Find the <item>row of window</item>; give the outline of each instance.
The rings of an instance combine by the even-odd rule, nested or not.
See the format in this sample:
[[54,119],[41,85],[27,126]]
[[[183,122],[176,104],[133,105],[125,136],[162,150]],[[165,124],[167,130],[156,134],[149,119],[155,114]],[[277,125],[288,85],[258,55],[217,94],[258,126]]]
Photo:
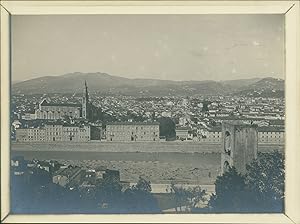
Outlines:
[[[63,139],[60,137],[49,137],[45,139],[46,138],[42,138],[30,136],[27,138],[20,138],[16,140],[19,141],[24,141],[22,142],[29,141],[60,141]],[[80,136],[80,140],[81,139],[89,140],[89,136]],[[74,142],[74,138],[70,137],[70,138],[65,139],[62,141],[71,141],[73,140]]]
[[259,139],[259,141],[274,142],[272,141],[277,142],[283,142],[284,140],[285,139],[278,138],[276,139]]
[[42,114],[37,114],[37,118],[50,119],[57,119],[61,118],[66,115],[73,117],[79,118],[79,115],[75,114],[74,116],[71,114],[63,113],[65,114],[48,114],[48,115],[44,113]]
[[[114,137],[115,138],[111,137],[110,140],[111,141],[138,141],[138,140],[137,136],[136,138],[132,137],[130,138]],[[144,141],[150,141],[154,140],[152,141],[156,141],[159,139],[157,138],[143,138],[143,137],[142,135],[140,139]]]
[[278,136],[274,135],[276,136],[259,136],[262,138],[283,138],[283,136]]
[[[113,135],[137,135],[135,134],[142,135],[140,134],[149,135],[150,134],[151,135],[150,131],[148,134],[148,132],[138,133],[130,132],[132,133],[128,132],[114,132],[110,131],[112,132],[108,132],[108,134]],[[156,135],[156,132],[153,132],[153,135]]]
[[111,126],[107,126],[108,131],[110,129],[116,130],[114,129],[137,129],[135,130],[141,129],[139,130],[148,129],[158,129],[158,127],[156,126],[130,126],[132,125],[124,126],[118,126],[115,125]]
[[78,129],[82,132],[86,131],[86,129],[78,128],[80,127],[68,128],[63,128],[62,130],[62,126],[59,128],[53,128],[46,126],[46,129],[52,131],[63,131],[61,130],[66,131],[78,131]]
[[283,132],[282,134],[280,133],[269,133],[267,134],[259,134],[259,136],[283,136]]
[[41,111],[37,111],[37,113],[74,113],[72,112],[76,113],[80,112],[76,110],[77,111],[49,111],[45,110],[47,111],[42,110]]

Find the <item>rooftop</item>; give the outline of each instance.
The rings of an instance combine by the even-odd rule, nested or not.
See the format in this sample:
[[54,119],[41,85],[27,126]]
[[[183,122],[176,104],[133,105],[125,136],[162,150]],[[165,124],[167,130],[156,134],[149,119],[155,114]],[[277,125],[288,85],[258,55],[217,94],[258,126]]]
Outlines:
[[222,131],[222,127],[220,126],[216,126],[211,128],[210,128],[209,132],[221,132]]
[[222,124],[225,125],[237,126],[242,127],[257,127],[257,125],[255,124],[248,124],[242,121],[238,120],[226,120],[228,121],[223,121]]
[[261,126],[263,127],[258,127],[258,131],[261,132],[283,132],[286,130],[282,127],[278,127],[280,128],[277,127],[269,126]]
[[56,175],[71,177],[75,175],[80,171],[81,171],[81,168],[79,167],[70,167],[66,168],[60,168],[56,173]]
[[43,106],[57,106],[72,107],[79,107],[83,106],[81,104],[77,104],[63,103],[50,103],[46,101],[48,100],[43,100],[40,105]]
[[176,127],[176,132],[178,130],[187,131],[190,129],[187,127]]
[[108,122],[107,125],[158,125],[161,123],[157,122]]

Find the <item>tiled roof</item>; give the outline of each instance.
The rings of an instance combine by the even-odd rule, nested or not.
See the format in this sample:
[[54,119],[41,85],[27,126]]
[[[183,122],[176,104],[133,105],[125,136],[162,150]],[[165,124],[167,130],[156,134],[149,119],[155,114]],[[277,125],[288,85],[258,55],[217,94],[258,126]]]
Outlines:
[[41,106],[57,106],[72,107],[80,107],[83,105],[79,104],[61,103],[48,103],[45,99],[41,104]]
[[159,122],[110,122],[108,123],[106,124],[108,125],[159,125]]
[[220,126],[216,126],[211,128],[210,128],[209,132],[221,132],[222,131],[222,127]]
[[71,104],[61,103],[63,104],[55,103],[49,103],[45,105],[41,105],[44,106],[54,106],[69,107],[80,107],[83,105],[79,104]]
[[257,125],[255,124],[250,124],[246,123],[241,120],[230,120],[226,121],[223,121],[223,124],[229,124],[234,126],[247,127],[257,127]]
[[188,131],[190,129],[186,127],[177,127],[176,130],[181,130]]
[[285,121],[283,120],[271,120],[269,121],[270,125],[284,125]]
[[259,127],[258,130],[260,132],[283,132],[286,130],[282,127],[278,127],[268,126],[261,126],[263,127]]

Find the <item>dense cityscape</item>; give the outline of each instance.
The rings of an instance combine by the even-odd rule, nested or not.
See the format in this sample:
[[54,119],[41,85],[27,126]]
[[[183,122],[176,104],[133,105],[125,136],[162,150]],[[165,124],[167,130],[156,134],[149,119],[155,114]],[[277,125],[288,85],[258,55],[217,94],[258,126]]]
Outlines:
[[[134,96],[110,94],[89,93],[88,82],[84,83],[83,93],[67,94],[12,94],[11,128],[12,150],[11,172],[16,203],[22,198],[24,204],[20,207],[15,204],[16,212],[32,211],[37,212],[51,211],[58,212],[108,213],[213,212],[225,212],[221,195],[217,200],[214,195],[219,193],[216,180],[221,181],[227,171],[248,183],[245,176],[239,176],[253,171],[246,165],[261,159],[274,159],[283,162],[282,153],[284,142],[284,97],[276,95],[267,97],[254,94],[240,95],[181,96]],[[226,151],[220,154],[220,149],[227,146],[228,130],[236,126],[233,130],[245,130],[248,134],[236,138],[241,140],[234,148],[246,147],[248,155],[246,160],[240,164],[240,159],[235,158]],[[234,208],[241,212],[260,210],[273,212],[281,211],[283,193],[279,190],[280,199],[268,198],[275,204],[273,208],[262,207],[251,210],[248,205],[244,208]],[[54,198],[61,194],[65,202],[80,203],[86,207],[57,207],[56,202],[46,196],[49,190]],[[31,200],[23,195],[34,197],[37,204],[47,200],[47,207],[38,209],[27,204]],[[18,186],[35,189],[39,192],[38,197],[31,191],[27,189],[26,194]],[[271,169],[279,169],[277,175],[282,175],[283,169],[279,166]],[[237,168],[238,173],[229,167]],[[130,200],[132,208],[127,205]],[[238,145],[247,143],[244,147]],[[265,161],[266,166],[271,161]],[[119,200],[114,196],[119,195]],[[229,122],[229,126],[223,126]]]
[[[112,95],[104,96],[95,94],[91,94],[92,103],[96,108],[100,108],[101,112],[93,121],[97,123],[97,127],[101,128],[101,138],[97,139],[104,141],[109,139],[106,130],[106,124],[110,122],[141,122],[143,123],[160,121],[160,135],[161,140],[187,140],[217,143],[221,141],[221,123],[226,120],[241,120],[247,123],[257,124],[259,127],[259,143],[273,143],[284,144],[284,97],[239,96],[225,95],[194,97],[138,97],[119,95]],[[67,114],[65,120],[69,116],[74,118],[80,118],[82,98],[82,94],[71,94],[15,95],[12,96],[12,139],[15,139],[15,130],[25,125],[28,127],[36,125],[35,120],[56,120],[50,117],[45,118],[37,117],[38,104],[46,99],[53,104],[62,105],[65,103],[79,105],[77,117]],[[162,120],[169,126],[162,128]]]

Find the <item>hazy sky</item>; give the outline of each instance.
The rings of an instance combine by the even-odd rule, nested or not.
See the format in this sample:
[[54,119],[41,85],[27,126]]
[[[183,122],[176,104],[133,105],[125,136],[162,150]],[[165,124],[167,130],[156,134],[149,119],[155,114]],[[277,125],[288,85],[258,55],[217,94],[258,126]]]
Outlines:
[[152,78],[176,80],[221,80],[258,77],[273,77],[284,78],[284,15],[279,15],[58,15],[50,16],[12,16],[12,80],[26,80],[32,78],[49,75],[61,75],[74,72],[104,72],[114,75],[131,78]]

